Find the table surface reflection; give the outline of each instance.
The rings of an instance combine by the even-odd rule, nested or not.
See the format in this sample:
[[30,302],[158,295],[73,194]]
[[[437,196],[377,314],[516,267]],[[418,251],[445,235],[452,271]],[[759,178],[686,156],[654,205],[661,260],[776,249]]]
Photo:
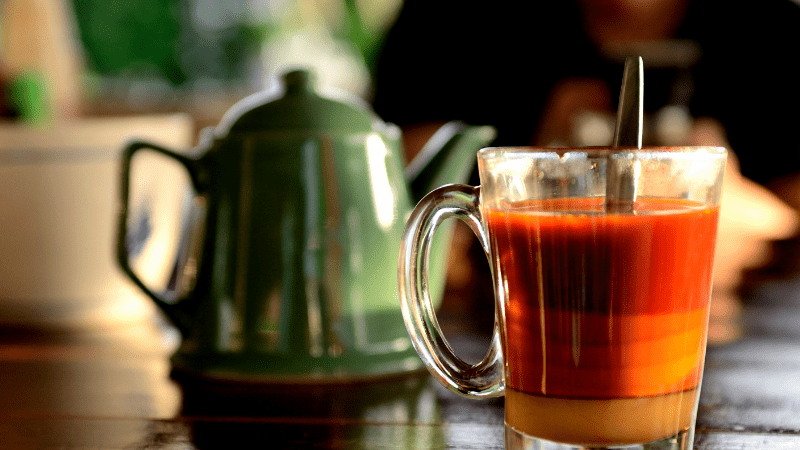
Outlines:
[[[503,398],[477,401],[460,398],[438,385],[425,373],[371,383],[331,387],[244,388],[240,386],[206,387],[171,375],[168,359],[178,340],[173,330],[149,321],[121,328],[85,330],[78,332],[47,333],[40,330],[4,327],[0,332],[0,448],[177,449],[237,448],[242,447],[343,449],[501,449],[503,445]],[[722,313],[712,319],[712,345],[708,352],[695,440],[697,449],[800,449],[800,281],[783,281],[755,291],[742,306],[716,309]],[[479,359],[489,342],[485,327],[468,327],[463,316],[453,315],[441,318],[453,347],[468,360]]]

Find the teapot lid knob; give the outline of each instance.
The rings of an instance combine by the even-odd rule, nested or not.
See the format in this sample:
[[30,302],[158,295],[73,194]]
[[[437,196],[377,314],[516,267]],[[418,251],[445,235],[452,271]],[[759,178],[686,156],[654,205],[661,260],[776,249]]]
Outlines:
[[236,103],[223,117],[215,132],[215,136],[219,138],[233,134],[279,130],[286,132],[315,132],[323,130],[344,133],[360,133],[372,131],[375,125],[379,120],[368,104],[355,97],[316,91],[316,77],[313,71],[301,68],[285,72],[281,78],[283,93],[279,90],[264,91],[250,96]]
[[297,69],[285,73],[283,76],[283,83],[287,93],[296,93],[306,91],[313,91],[315,88],[316,80],[312,72],[306,69]]

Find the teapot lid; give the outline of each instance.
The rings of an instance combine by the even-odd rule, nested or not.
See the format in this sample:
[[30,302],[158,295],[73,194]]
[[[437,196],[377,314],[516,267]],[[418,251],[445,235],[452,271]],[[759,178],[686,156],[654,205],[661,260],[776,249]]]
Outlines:
[[305,68],[286,72],[282,77],[283,91],[277,94],[273,91],[266,91],[251,95],[238,102],[225,114],[216,130],[218,136],[240,133],[271,131],[312,130],[333,130],[353,133],[370,131],[379,119],[367,104],[356,97],[341,93],[331,94],[322,94],[316,91],[314,74]]

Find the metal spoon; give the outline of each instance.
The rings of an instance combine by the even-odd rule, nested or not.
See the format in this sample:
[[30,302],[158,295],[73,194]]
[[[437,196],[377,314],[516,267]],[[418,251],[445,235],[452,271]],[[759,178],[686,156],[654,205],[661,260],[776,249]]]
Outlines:
[[[617,120],[613,144],[614,147],[630,147],[641,148],[642,144],[643,114],[643,62],[641,57],[628,57],[625,64],[617,114]],[[641,166],[632,154],[616,153],[608,159],[606,170],[606,212],[625,213],[633,212]]]

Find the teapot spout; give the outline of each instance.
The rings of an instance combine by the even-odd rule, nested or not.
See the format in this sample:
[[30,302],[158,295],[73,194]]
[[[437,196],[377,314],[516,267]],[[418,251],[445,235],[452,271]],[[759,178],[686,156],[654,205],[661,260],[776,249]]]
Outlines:
[[496,130],[490,126],[471,126],[459,121],[452,121],[442,126],[423,147],[419,153],[405,169],[405,177],[412,197],[415,203],[429,192],[436,188],[446,184],[467,182],[475,164],[477,151],[486,146],[496,138]]

